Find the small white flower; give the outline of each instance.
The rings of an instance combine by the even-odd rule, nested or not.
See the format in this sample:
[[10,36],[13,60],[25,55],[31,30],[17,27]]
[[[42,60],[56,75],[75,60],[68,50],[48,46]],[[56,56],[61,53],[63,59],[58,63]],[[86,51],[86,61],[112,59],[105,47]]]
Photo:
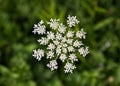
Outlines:
[[74,47],[79,47],[84,44],[80,41],[76,40],[73,44]]
[[43,23],[45,23],[41,20],[38,24],[34,24],[34,28],[33,26],[34,30],[32,31],[35,35],[36,33],[41,34],[45,34],[46,30],[45,24],[44,26]]
[[66,36],[63,37],[61,42],[66,42],[67,40]]
[[77,37],[81,39],[81,38],[85,39],[87,37],[85,36],[86,32],[85,33],[83,29],[82,28],[80,32],[79,30],[76,34],[76,38]]
[[49,40],[45,37],[41,37],[43,38],[37,40],[40,44],[41,45],[47,45]]
[[69,37],[73,37],[74,36],[74,32],[72,31],[68,31],[66,36],[69,38]]
[[71,45],[72,45],[73,39],[68,39],[66,42]]
[[59,45],[60,42],[57,40],[53,40],[53,42],[55,45]]
[[[36,34],[42,34],[39,36],[43,35],[43,37],[39,37],[41,38],[37,40],[41,46],[43,45],[45,46],[40,48],[45,48],[44,50],[40,49],[36,50],[33,50],[33,54],[32,54],[38,61],[41,60],[42,56],[43,58],[45,53],[47,59],[49,60],[52,59],[47,65],[51,70],[52,71],[58,68],[58,65],[57,60],[59,59],[63,62],[65,62],[64,71],[66,73],[72,73],[75,68],[76,68],[75,65],[72,64],[77,61],[78,61],[77,52],[84,57],[89,53],[88,47],[84,47],[82,42],[82,41],[80,40],[85,39],[86,32],[82,29],[79,31],[75,32],[75,30],[70,30],[71,28],[72,27],[79,23],[79,22],[76,18],[76,16],[72,16],[68,15],[67,20],[67,22],[68,26],[66,26],[62,23],[59,22],[59,19],[53,19],[51,18],[49,22],[46,23],[49,24],[50,29],[48,30],[46,30],[46,26],[42,24],[45,23],[41,20],[38,24],[34,24],[34,28],[33,33]],[[81,47],[82,45],[83,47]],[[56,60],[53,60],[54,59]]]
[[66,59],[67,58],[65,54],[61,54],[59,58],[63,63]]
[[59,19],[52,19],[51,17],[50,22],[47,22],[47,24],[49,24],[52,29],[56,30],[58,28],[59,24]]
[[47,59],[50,58],[50,60],[53,56],[54,58],[54,52],[53,51],[49,51],[47,54]]
[[63,47],[67,47],[68,45],[65,43],[62,44]]
[[56,40],[61,40],[62,38],[62,34],[58,33],[56,33]]
[[64,53],[67,53],[67,48],[62,48],[62,52]]
[[55,60],[51,60],[53,61],[49,61],[51,62],[47,64],[47,68],[48,66],[51,70],[52,71],[58,68],[57,63],[57,61]]
[[70,27],[74,26],[80,22],[76,19],[76,16],[72,16],[68,15],[67,20],[68,18],[67,23],[69,26]]
[[57,47],[56,50],[56,54],[59,55],[61,54],[61,48]]
[[47,32],[47,37],[48,39],[52,39],[52,41],[55,37],[54,33],[50,31],[51,32]]
[[76,50],[72,47],[74,46],[68,46],[68,51],[70,52],[74,52]]
[[82,47],[78,50],[81,55],[83,55],[84,58],[89,52],[88,47],[84,47],[86,48]]
[[32,56],[34,56],[39,62],[43,56],[44,58],[44,50],[40,49],[36,50],[33,50],[33,52]]
[[47,48],[47,49],[52,50],[56,49],[55,48],[55,45],[52,43],[50,43]]
[[69,57],[69,58],[73,64],[74,61],[78,61],[77,56],[74,54],[70,54]]
[[61,33],[65,33],[66,29],[66,26],[61,23],[59,26],[58,31]]
[[74,65],[71,63],[67,62],[64,67],[64,72],[66,73],[70,73],[68,72],[72,73],[75,68],[76,68],[75,65]]

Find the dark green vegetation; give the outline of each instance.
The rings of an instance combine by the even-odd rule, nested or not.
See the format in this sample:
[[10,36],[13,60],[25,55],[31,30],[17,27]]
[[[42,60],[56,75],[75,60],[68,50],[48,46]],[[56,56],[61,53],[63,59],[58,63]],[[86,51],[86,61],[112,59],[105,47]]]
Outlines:
[[[120,0],[0,0],[0,86],[120,86]],[[77,69],[71,74],[64,74],[63,68],[59,68],[59,70],[51,72],[46,66],[43,59],[40,63],[32,57],[32,50],[39,47],[37,41],[36,43],[37,36],[35,36],[31,33],[33,29],[33,24],[38,22],[40,19],[47,20],[52,17],[53,18],[59,18],[65,22],[67,14],[76,15],[80,22],[79,27],[84,27],[87,34],[87,39],[83,42],[90,47],[90,53],[85,59],[81,59],[79,63],[76,63]]]

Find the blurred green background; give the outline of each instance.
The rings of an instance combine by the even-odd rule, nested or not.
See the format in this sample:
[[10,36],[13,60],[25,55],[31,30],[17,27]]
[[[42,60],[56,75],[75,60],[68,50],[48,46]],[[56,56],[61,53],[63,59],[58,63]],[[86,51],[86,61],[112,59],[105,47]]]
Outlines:
[[[0,86],[120,86],[120,0],[0,0]],[[84,27],[87,34],[87,39],[83,42],[90,47],[90,54],[86,58],[81,60],[77,65],[77,69],[71,74],[64,74],[63,69],[59,67],[59,70],[51,72],[46,66],[43,61],[39,62],[32,57],[32,49],[38,48],[39,44],[36,42],[37,36],[33,35],[32,32],[33,28],[33,24],[39,22],[42,18],[45,22],[51,18],[60,18],[64,23],[68,14],[76,16],[80,21],[79,27]]]

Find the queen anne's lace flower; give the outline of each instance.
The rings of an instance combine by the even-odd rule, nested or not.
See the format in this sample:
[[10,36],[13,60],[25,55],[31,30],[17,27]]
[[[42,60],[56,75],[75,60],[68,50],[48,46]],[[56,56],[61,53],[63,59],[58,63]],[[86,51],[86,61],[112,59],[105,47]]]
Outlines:
[[67,62],[64,67],[65,68],[64,72],[67,73],[69,72],[72,73],[72,71],[76,68],[75,65],[74,65],[71,63]]
[[86,48],[82,47],[78,50],[81,55],[83,55],[84,58],[89,52],[88,47],[84,47]]
[[55,45],[52,43],[50,43],[47,48],[47,49],[54,50],[55,49]]
[[45,34],[46,30],[45,27],[46,29],[45,25],[42,24],[45,23],[41,20],[38,24],[34,24],[34,28],[33,26],[34,30],[32,31],[35,35],[36,33],[41,34]]
[[77,56],[75,54],[71,54],[70,53],[69,58],[71,61],[71,62],[78,61]]
[[33,50],[33,55],[31,56],[33,56],[37,59],[38,59],[39,62],[44,55],[44,50],[40,49],[37,50]]
[[41,44],[39,45],[44,45],[48,44],[48,40],[49,41],[46,37],[41,37],[43,38],[36,40]]
[[68,15],[67,19],[68,17],[67,23],[69,26],[70,27],[74,26],[80,22],[76,19],[76,16],[72,16]]
[[67,58],[65,54],[61,54],[59,58],[63,63],[66,59]]
[[74,62],[78,61],[78,57],[79,58],[77,54],[78,53],[84,57],[89,53],[88,47],[83,46],[82,39],[85,39],[86,31],[85,33],[83,29],[79,30],[81,31],[76,31],[73,29],[70,28],[72,27],[79,23],[79,22],[76,18],[76,16],[70,16],[70,14],[67,18],[67,23],[69,27],[65,26],[64,24],[59,22],[61,20],[57,19],[53,19],[51,18],[49,22],[46,23],[49,25],[52,30],[46,30],[46,26],[42,24],[44,24],[45,23],[41,20],[38,24],[35,24],[33,28],[34,28],[33,33],[36,34],[43,34],[43,37],[41,37],[37,40],[41,46],[42,49],[34,50],[33,51],[33,55],[38,61],[41,60],[42,57],[47,57],[45,58],[51,61],[46,65],[52,70],[50,71],[52,71],[58,68],[58,63],[56,62],[60,60],[60,61],[65,63],[64,68],[64,72],[67,73],[72,73],[75,68]]
[[80,41],[76,40],[73,44],[74,47],[79,47],[84,44]]
[[47,54],[47,58],[48,58],[52,59],[50,58],[54,57],[54,52],[53,51],[49,51]]
[[52,71],[58,68],[57,63],[57,61],[55,60],[51,60],[53,61],[49,61],[51,62],[47,64],[47,68],[48,66],[51,70]]
[[58,32],[59,31],[61,33],[65,33],[66,30],[66,26],[61,23],[59,26]]
[[81,38],[85,39],[86,38],[85,34],[87,33],[83,31],[85,30],[81,29],[81,31],[79,31],[76,33],[76,37],[79,37],[81,40]]
[[59,19],[52,19],[51,17],[50,22],[47,22],[47,24],[49,24],[52,29],[56,30],[58,28],[59,24]]

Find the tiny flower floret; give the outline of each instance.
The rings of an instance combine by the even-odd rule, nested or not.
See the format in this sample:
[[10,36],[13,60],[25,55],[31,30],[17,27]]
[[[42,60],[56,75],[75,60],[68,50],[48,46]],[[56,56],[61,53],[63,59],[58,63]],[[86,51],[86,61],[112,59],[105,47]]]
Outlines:
[[32,31],[35,35],[36,33],[39,34],[45,34],[46,30],[45,24],[44,26],[43,23],[45,23],[41,20],[38,24],[34,24],[34,28],[33,26],[34,30]]
[[52,29],[56,30],[58,28],[59,24],[59,19],[52,19],[51,17],[50,22],[47,22],[47,24],[49,24]]
[[81,31],[79,31],[76,33],[76,37],[79,37],[81,40],[82,38],[85,39],[86,38],[85,34],[87,33],[83,31],[85,30],[81,29]]
[[33,50],[33,55],[31,56],[33,56],[37,59],[38,59],[39,62],[44,55],[44,50],[40,49],[37,50]]
[[60,54],[62,55],[58,58],[63,62],[67,59],[65,58],[67,58],[65,54]]
[[67,20],[68,18],[67,23],[69,27],[70,27],[74,26],[80,22],[76,19],[76,16],[72,16],[68,15]]
[[58,69],[58,63],[57,61],[63,62],[65,64],[64,67],[64,72],[67,73],[72,73],[73,71],[76,67],[74,64],[79,58],[77,54],[79,54],[84,57],[89,53],[89,48],[85,46],[84,45],[82,41],[82,40],[86,38],[86,33],[83,28],[78,31],[77,31],[73,29],[79,22],[76,16],[72,16],[68,15],[66,23],[69,25],[67,26],[60,22],[60,19],[55,19],[51,18],[50,21],[47,22],[48,25],[46,26],[50,26],[49,27],[48,31],[42,19],[38,24],[34,24],[34,30],[32,31],[35,35],[36,34],[40,35],[39,39],[37,41],[39,44],[40,48],[36,50],[37,49],[33,50],[33,52],[32,56],[38,60],[39,62],[43,57],[48,60],[49,60],[49,63],[47,65],[48,69],[49,67],[51,71]]
[[84,47],[86,48],[82,47],[78,50],[81,55],[83,55],[84,58],[89,52],[88,48],[90,47]]
[[53,61],[49,61],[51,62],[47,64],[47,68],[48,66],[51,70],[52,71],[58,68],[57,63],[57,61],[55,60],[51,60]]
[[76,68],[75,65],[74,65],[71,63],[67,62],[64,67],[64,72],[66,73],[70,73],[68,72],[72,73],[75,68]]

